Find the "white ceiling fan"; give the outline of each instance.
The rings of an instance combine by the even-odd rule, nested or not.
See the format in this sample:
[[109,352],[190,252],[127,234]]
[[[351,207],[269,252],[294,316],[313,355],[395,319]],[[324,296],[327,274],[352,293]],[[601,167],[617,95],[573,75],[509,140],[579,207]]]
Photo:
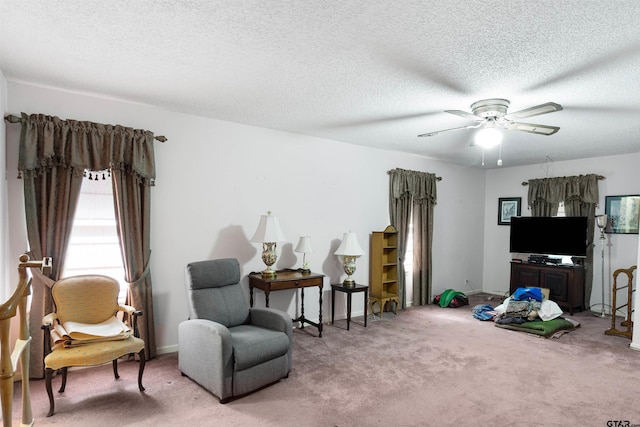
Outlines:
[[508,130],[515,130],[544,135],[551,135],[557,132],[561,128],[554,126],[517,122],[513,119],[520,119],[563,110],[563,107],[557,103],[549,102],[508,114],[507,111],[510,104],[509,100],[496,98],[477,101],[470,106],[472,113],[459,110],[445,110],[445,112],[459,116],[476,122],[470,125],[420,134],[418,137],[428,137],[437,135],[443,132],[466,129],[479,128],[500,128]]

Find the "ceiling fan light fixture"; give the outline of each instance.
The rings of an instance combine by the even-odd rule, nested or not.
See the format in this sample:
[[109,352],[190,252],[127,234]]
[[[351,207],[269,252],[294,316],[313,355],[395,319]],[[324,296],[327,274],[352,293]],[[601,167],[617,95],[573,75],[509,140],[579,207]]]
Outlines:
[[494,127],[486,127],[481,129],[476,133],[475,138],[475,145],[481,146],[483,149],[491,148],[498,145],[502,142],[502,132]]

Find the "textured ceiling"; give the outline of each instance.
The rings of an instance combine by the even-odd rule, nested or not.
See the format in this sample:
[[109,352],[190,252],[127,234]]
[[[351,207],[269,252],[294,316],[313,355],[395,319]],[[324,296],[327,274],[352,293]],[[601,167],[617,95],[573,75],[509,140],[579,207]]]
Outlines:
[[[561,127],[557,135],[545,136],[506,130],[501,151],[504,167],[640,151],[640,0],[543,0],[481,0],[407,0],[309,1],[298,0],[178,1],[37,1],[0,0],[0,67],[8,80],[153,105],[166,109],[363,145],[418,154],[469,166],[480,167],[481,148],[469,146],[474,130],[455,131],[420,139],[417,134],[470,124],[468,120],[442,110],[468,110],[471,103],[486,98],[505,98],[511,101],[510,113],[549,101],[561,104],[565,110],[521,121]],[[486,151],[486,167],[495,167],[498,153]]]

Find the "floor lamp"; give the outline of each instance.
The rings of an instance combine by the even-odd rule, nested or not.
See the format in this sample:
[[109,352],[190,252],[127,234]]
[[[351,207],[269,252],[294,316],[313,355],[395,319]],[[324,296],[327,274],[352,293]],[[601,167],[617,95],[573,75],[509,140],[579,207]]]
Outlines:
[[601,252],[601,277],[602,281],[601,284],[602,294],[601,313],[599,317],[603,318],[607,317],[605,310],[605,270],[604,266],[605,254],[605,243],[606,237],[604,232],[608,222],[608,218],[606,214],[596,216],[597,225],[600,230]]

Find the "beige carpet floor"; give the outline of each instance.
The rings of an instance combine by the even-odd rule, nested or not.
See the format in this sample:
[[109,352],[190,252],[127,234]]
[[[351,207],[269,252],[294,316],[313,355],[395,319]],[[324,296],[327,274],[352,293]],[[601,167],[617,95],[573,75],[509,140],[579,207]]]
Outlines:
[[[479,303],[499,304],[499,300],[487,301],[484,294],[470,296],[470,305],[454,309],[435,306],[415,307],[400,311],[398,316],[385,312],[382,319],[370,317],[367,329],[362,326],[362,317],[354,319],[348,332],[345,319],[325,326],[323,338],[317,338],[314,327],[294,330],[294,366],[289,378],[222,406],[216,398],[177,371],[177,354],[164,355],[148,362],[143,381],[147,392],[139,393],[136,382],[137,362],[120,362],[120,379],[114,381],[110,365],[70,371],[65,393],[56,396],[56,415],[47,419],[48,402],[43,381],[31,381],[33,411],[36,426],[342,426],[607,426],[610,421],[623,420],[640,425],[640,352],[629,349],[629,339],[604,335],[611,321],[583,312],[570,317],[580,322],[580,327],[556,339],[548,339],[520,332],[501,329],[472,317],[470,308]],[[17,387],[14,402],[14,417],[19,420],[19,391]],[[54,387],[60,384],[56,377]]]

